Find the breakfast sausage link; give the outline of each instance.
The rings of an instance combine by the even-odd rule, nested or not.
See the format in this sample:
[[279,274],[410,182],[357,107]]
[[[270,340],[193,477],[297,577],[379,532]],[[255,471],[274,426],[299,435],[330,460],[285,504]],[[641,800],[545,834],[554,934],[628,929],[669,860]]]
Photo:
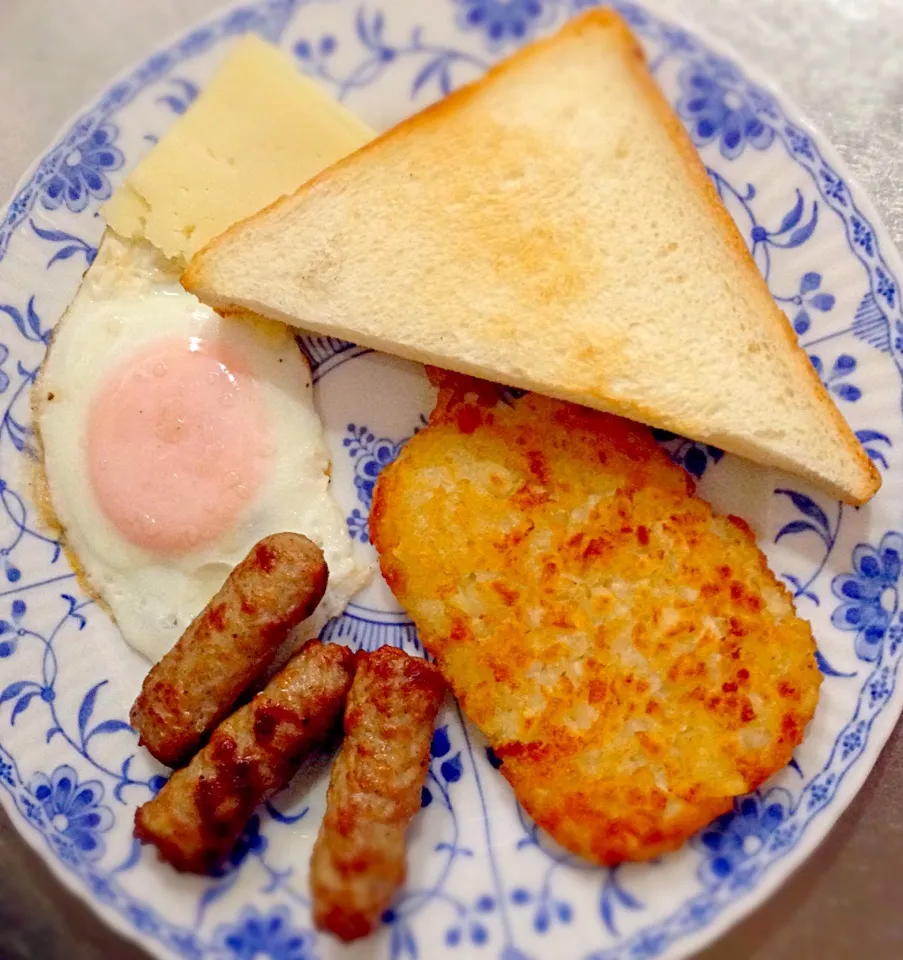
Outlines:
[[424,660],[408,656],[396,648],[384,647],[369,655],[360,655],[345,714],[345,740],[332,769],[325,815],[313,850],[310,881],[315,925],[347,941],[368,935],[374,928],[405,878],[405,831],[420,806],[435,718],[446,689],[438,669]]
[[278,650],[292,628],[312,614],[326,591],[328,571],[322,552],[312,541],[300,534],[282,533],[263,538],[231,573],[221,589],[194,620],[171,651],[150,671],[129,716],[140,737],[140,741],[157,760],[173,768],[185,764],[251,683],[271,664]]
[[156,797],[136,810],[134,834],[140,841],[156,845],[163,859],[182,872],[208,873],[229,854],[258,804],[288,783],[306,754],[326,740],[340,717],[354,674],[354,655],[345,647],[310,640],[249,704],[245,705],[217,728],[210,741],[186,767],[174,773]]

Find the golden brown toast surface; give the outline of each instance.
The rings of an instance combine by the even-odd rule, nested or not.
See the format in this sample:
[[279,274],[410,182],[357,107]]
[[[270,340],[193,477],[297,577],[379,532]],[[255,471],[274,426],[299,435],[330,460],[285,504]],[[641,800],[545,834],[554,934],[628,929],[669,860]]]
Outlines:
[[880,488],[880,475],[827,392],[761,275],[685,129],[659,89],[626,22],[611,9],[593,9],[494,67],[483,77],[406,120],[270,206],[226,231],[195,256],[181,280],[214,309],[247,309],[306,330],[624,416],[804,477],[835,497],[860,505]]

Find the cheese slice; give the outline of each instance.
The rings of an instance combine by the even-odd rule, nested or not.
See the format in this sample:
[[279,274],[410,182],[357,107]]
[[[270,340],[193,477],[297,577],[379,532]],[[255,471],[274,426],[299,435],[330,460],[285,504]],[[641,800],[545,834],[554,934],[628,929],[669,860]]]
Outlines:
[[238,41],[204,92],[120,186],[101,211],[106,223],[123,237],[148,240],[167,257],[183,263],[223,230],[295,189],[327,167],[364,145],[376,134],[314,82],[298,73],[288,56],[252,34]]

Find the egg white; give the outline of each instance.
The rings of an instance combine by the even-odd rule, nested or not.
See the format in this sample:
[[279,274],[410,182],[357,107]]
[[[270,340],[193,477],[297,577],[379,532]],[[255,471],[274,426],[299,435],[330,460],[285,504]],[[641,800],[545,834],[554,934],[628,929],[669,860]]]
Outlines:
[[[109,231],[72,304],[57,327],[36,388],[36,419],[51,504],[67,545],[95,593],[108,605],[127,643],[154,662],[162,658],[254,544],[268,534],[284,531],[302,532],[323,548],[329,569],[329,587],[314,616],[301,627],[300,636],[315,636],[328,619],[341,613],[351,597],[369,579],[370,571],[357,563],[342,512],[329,493],[329,459],[313,397],[310,371],[287,327],[255,317],[222,318],[180,287],[177,271],[148,243],[122,240]],[[149,345],[176,337],[197,337],[221,340],[241,358],[254,378],[266,416],[273,453],[270,471],[237,522],[220,537],[189,552],[176,555],[157,555],[127,540],[105,516],[89,479],[86,438],[90,407],[98,386],[130,356]]]

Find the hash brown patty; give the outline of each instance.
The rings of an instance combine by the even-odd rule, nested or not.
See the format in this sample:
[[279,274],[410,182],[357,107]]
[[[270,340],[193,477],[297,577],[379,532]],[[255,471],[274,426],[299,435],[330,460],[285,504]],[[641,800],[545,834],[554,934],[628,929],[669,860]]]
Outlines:
[[795,615],[790,595],[771,573],[745,521],[714,515],[709,504],[695,496],[691,478],[668,459],[645,426],[531,393],[517,398],[482,380],[432,372],[441,389],[431,420],[378,479],[369,530],[387,581],[472,721],[482,730],[503,762],[501,769],[526,811],[564,847],[602,864],[651,858],[670,850],[732,805],[732,798],[755,788],[788,763],[815,710],[821,680],[810,625]]

